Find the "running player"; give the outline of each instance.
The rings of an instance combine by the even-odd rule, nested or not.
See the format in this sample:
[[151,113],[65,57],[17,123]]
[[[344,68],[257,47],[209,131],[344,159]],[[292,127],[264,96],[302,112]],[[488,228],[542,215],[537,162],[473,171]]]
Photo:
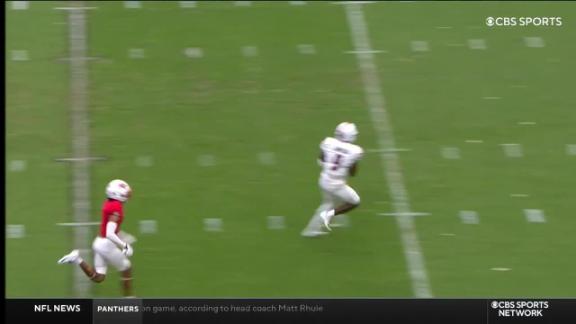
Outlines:
[[319,181],[319,185],[323,196],[323,200],[305,229],[300,233],[304,236],[313,237],[329,233],[322,229],[322,224],[326,229],[331,230],[330,222],[334,216],[345,213],[359,206],[360,202],[360,197],[347,183],[347,178],[356,174],[358,166],[358,161],[363,157],[363,150],[360,146],[353,144],[358,134],[358,131],[354,123],[343,122],[336,127],[335,136],[325,138],[320,145],[321,152],[318,162],[322,169]]
[[106,190],[107,198],[103,205],[102,212],[102,217],[99,234],[93,242],[92,246],[94,254],[94,267],[91,266],[82,259],[79,254],[79,250],[75,250],[61,258],[58,262],[59,264],[70,263],[78,264],[89,279],[96,283],[100,283],[105,280],[108,264],[113,265],[121,274],[123,293],[124,297],[133,297],[132,292],[132,267],[129,258],[133,253],[133,249],[129,243],[119,237],[120,229],[122,223],[124,219],[123,204],[131,197],[132,191],[130,186],[124,180],[113,180],[107,185]]

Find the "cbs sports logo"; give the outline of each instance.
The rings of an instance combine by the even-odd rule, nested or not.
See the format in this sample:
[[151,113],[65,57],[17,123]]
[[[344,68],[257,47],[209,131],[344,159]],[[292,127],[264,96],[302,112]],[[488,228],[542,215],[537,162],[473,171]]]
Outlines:
[[562,17],[487,17],[485,20],[486,25],[489,27],[526,27],[530,26],[537,27],[559,27],[563,25]]

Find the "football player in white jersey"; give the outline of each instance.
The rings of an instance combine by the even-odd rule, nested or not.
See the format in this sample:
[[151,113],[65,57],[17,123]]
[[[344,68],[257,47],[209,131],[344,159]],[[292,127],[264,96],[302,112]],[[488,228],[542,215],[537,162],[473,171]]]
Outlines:
[[345,213],[359,206],[360,202],[360,198],[356,191],[347,185],[347,177],[356,175],[358,162],[363,157],[363,150],[360,146],[353,144],[355,142],[358,132],[356,125],[352,123],[344,122],[339,124],[336,128],[334,137],[328,137],[323,140],[320,145],[321,152],[318,162],[322,169],[319,180],[319,184],[323,198],[322,204],[318,208],[306,227],[301,234],[308,237],[313,237],[321,235],[329,234],[321,228],[324,227],[331,231],[330,222],[334,216]]

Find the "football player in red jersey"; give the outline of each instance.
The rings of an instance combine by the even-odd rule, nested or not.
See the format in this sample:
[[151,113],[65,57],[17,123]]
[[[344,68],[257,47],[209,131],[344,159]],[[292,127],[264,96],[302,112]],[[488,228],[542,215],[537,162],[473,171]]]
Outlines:
[[113,265],[121,274],[123,293],[125,297],[132,297],[132,277],[131,264],[129,257],[133,255],[133,250],[130,244],[118,236],[121,225],[124,219],[123,204],[131,197],[132,191],[130,186],[124,180],[113,180],[107,185],[106,192],[107,198],[103,205],[102,212],[102,217],[99,234],[95,239],[92,246],[94,254],[94,267],[91,266],[82,259],[79,254],[79,250],[75,250],[61,258],[58,262],[59,264],[70,263],[78,264],[88,278],[94,282],[99,283],[105,280],[108,264]]

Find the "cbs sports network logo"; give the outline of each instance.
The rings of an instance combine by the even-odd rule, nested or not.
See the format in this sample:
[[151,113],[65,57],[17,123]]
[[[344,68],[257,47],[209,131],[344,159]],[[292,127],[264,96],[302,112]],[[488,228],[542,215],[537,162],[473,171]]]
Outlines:
[[486,26],[491,27],[561,27],[563,23],[562,17],[536,16],[529,17],[521,16],[490,16],[485,19]]

